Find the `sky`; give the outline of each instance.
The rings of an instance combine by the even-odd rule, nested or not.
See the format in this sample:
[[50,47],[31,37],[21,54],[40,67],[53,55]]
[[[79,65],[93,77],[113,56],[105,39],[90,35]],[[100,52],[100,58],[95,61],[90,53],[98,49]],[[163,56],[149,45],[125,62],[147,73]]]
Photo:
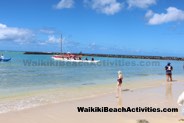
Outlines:
[[77,53],[81,52],[86,53],[118,54],[137,55],[176,56],[184,56],[184,49],[182,45],[184,40],[184,0],[0,0],[0,50],[27,51],[59,52],[60,52],[60,47],[61,35],[62,33],[63,51],[66,52],[73,52]]

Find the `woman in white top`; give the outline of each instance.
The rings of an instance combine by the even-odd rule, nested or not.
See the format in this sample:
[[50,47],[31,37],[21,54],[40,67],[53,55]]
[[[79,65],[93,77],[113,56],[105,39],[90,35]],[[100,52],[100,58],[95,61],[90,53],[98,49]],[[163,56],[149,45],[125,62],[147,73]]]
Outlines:
[[121,71],[118,71],[118,75],[117,84],[117,92],[116,97],[118,98],[120,95],[122,89],[123,75]]

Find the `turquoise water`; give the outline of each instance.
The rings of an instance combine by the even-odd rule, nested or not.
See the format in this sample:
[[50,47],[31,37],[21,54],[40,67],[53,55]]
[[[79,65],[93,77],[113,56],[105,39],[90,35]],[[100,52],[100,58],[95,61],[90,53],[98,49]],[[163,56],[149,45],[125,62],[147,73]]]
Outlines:
[[[82,93],[82,96],[90,94],[97,93],[95,89],[98,86],[112,84],[116,82],[117,72],[118,70],[122,70],[124,75],[124,83],[137,82],[133,81],[140,78],[145,79],[164,78],[165,73],[164,68],[168,61],[160,60],[150,60],[114,58],[110,58],[94,57],[102,62],[95,64],[91,64],[87,63],[83,64],[61,62],[55,61],[51,58],[51,55],[24,55],[23,52],[3,52],[4,56],[7,58],[11,57],[13,59],[9,62],[0,62],[0,111],[5,112],[13,110],[17,110],[39,105],[46,102],[49,103],[53,101],[58,103],[60,99],[64,99],[67,97],[73,98],[71,97],[81,96],[80,93]],[[183,66],[183,62],[179,61],[170,61],[174,68],[173,75],[181,75],[184,73]],[[84,92],[77,91],[84,88],[94,88],[90,93],[84,89]],[[65,96],[70,94],[76,94],[73,96]],[[13,97],[17,101],[12,102]],[[89,56],[88,59],[92,59]],[[66,91],[70,89],[70,92]],[[27,95],[31,95],[28,98]],[[18,106],[20,108],[15,108]],[[59,90],[58,92],[54,91]]]

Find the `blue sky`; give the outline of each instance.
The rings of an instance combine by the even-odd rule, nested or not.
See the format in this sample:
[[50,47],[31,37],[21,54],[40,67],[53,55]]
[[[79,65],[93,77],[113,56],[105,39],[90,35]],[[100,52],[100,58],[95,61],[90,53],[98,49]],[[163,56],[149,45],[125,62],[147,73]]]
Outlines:
[[60,41],[60,35],[62,32],[63,38],[63,50],[66,52],[72,52],[97,53],[120,54],[151,55],[184,56],[184,49],[182,45],[184,38],[184,1],[180,0],[105,0],[12,0],[0,0],[0,50],[32,51],[60,51],[59,43]]

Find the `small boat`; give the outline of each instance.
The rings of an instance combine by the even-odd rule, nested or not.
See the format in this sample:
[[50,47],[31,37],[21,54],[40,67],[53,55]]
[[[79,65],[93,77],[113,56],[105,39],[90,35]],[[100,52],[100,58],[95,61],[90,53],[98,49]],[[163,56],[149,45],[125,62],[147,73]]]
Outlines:
[[63,52],[62,54],[62,34],[61,37],[61,54],[59,55],[55,55],[51,57],[55,60],[57,60],[65,62],[75,62],[90,63],[97,63],[101,61],[99,60],[94,60],[94,58],[91,60],[82,60],[82,55],[80,54],[72,54],[69,52],[64,54]]
[[51,57],[55,60],[69,60],[73,59],[74,60],[78,59],[79,60],[80,59],[81,60],[82,55],[76,55],[68,53],[67,54],[55,55]]
[[77,60],[73,59],[69,59],[56,57],[51,57],[55,60],[66,62],[75,62],[82,63],[80,62],[85,63],[97,63],[101,61],[99,60],[92,60],[94,61],[90,60],[83,60],[75,59]]
[[7,62],[11,60],[11,58],[7,58],[3,59],[0,58],[0,62]]

